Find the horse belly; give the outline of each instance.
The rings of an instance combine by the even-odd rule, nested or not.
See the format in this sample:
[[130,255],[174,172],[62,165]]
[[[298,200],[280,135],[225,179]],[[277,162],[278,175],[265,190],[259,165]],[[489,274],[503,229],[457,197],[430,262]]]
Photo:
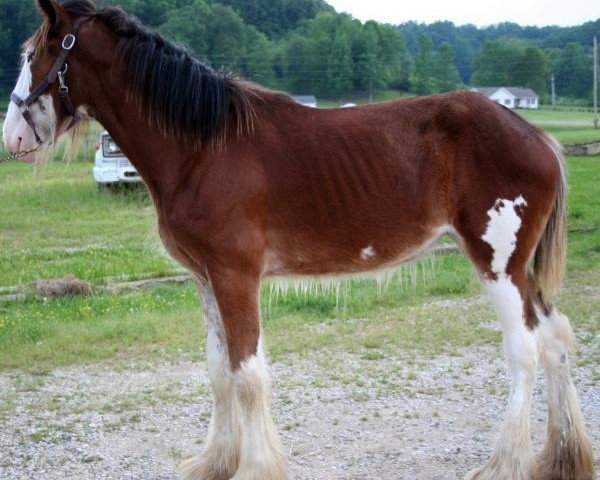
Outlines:
[[328,233],[321,236],[303,234],[289,235],[282,234],[271,238],[266,255],[264,272],[266,276],[305,276],[349,275],[386,269],[411,260],[425,253],[436,240],[448,230],[446,223],[425,225],[421,224],[407,225],[402,229],[384,228],[377,230],[371,228],[357,229],[341,229],[336,233]]

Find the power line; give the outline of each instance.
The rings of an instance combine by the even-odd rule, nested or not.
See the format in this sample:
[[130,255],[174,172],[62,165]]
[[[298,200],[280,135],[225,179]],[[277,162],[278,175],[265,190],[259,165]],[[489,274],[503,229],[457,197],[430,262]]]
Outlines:
[[593,89],[594,115],[594,126],[597,130],[599,121],[598,116],[598,51],[597,38],[598,37],[594,36],[593,43],[593,84],[594,82]]

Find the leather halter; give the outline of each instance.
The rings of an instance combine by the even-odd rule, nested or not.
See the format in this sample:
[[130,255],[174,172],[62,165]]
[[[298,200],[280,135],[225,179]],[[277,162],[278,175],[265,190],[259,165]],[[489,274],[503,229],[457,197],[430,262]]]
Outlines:
[[81,118],[77,113],[69,95],[69,90],[65,80],[65,75],[68,69],[67,59],[76,42],[76,35],[85,18],[80,18],[74,24],[70,32],[62,40],[60,53],[45,79],[36,86],[25,99],[21,99],[13,90],[10,99],[16,105],[27,123],[33,131],[38,146],[43,143],[37,132],[35,123],[29,109],[30,106],[37,101],[41,94],[58,79],[60,96],[65,109],[73,118],[67,130],[71,129]]

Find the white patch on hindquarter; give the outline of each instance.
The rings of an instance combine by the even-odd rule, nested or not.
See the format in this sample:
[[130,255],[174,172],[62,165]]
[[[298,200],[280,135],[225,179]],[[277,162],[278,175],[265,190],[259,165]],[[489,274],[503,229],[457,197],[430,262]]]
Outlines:
[[482,237],[482,240],[489,244],[493,250],[493,259],[491,265],[491,271],[499,276],[506,275],[506,268],[516,246],[517,233],[521,226],[521,218],[517,213],[517,207],[524,207],[528,204],[521,194],[514,201],[503,199],[496,200],[495,205],[487,212],[489,219],[485,233]]
[[366,260],[370,258],[375,256],[375,251],[372,245],[370,245],[361,250],[360,257],[362,260]]

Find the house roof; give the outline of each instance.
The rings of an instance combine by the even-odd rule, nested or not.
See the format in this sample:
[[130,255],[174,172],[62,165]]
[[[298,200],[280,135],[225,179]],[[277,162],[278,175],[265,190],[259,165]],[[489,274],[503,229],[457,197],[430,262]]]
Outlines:
[[499,89],[504,89],[506,90],[517,98],[522,99],[538,99],[539,97],[532,89],[519,87],[503,87],[499,86],[497,87],[475,87],[471,90],[481,93],[486,96],[489,97],[496,93]]
[[519,87],[505,87],[507,90],[518,98],[523,99],[532,98],[530,99],[535,99],[539,98],[538,96],[532,89]]

